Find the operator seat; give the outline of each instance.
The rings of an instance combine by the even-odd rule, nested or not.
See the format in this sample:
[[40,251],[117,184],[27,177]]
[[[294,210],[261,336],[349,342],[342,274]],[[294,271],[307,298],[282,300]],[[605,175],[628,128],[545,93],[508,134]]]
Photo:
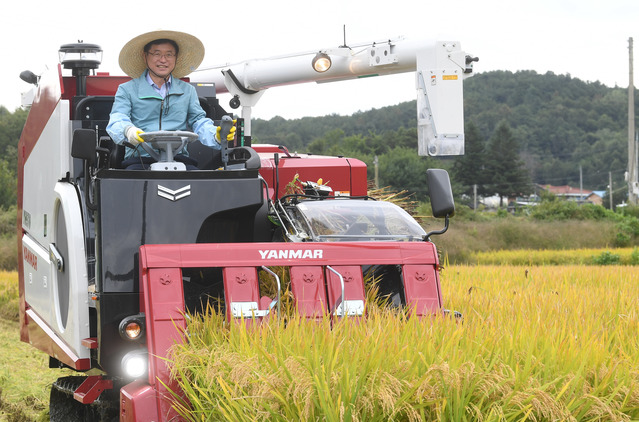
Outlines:
[[125,155],[125,147],[116,143],[111,139],[106,130],[109,120],[110,114],[114,100],[114,96],[87,96],[78,101],[74,108],[74,113],[73,120],[80,121],[82,129],[92,129],[97,132],[98,142],[100,149],[98,166],[104,168],[122,168],[121,164]]
[[108,135],[106,131],[112,106],[114,100],[114,96],[87,96],[78,101],[75,106],[73,120],[77,120],[81,122],[82,126],[80,127],[87,129],[93,129],[97,131],[99,137]]

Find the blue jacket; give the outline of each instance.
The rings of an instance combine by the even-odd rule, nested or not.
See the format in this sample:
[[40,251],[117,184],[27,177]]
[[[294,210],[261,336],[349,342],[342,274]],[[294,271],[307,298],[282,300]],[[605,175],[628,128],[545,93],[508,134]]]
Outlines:
[[[161,130],[188,130],[196,133],[202,143],[216,149],[220,149],[220,145],[215,139],[216,128],[211,119],[207,118],[200,104],[195,88],[191,85],[176,78],[172,78],[171,87],[168,94],[164,100],[146,80],[146,71],[141,76],[120,85],[117,90],[108,125],[106,129],[111,138],[117,143],[121,143],[127,140],[125,134],[127,128],[133,125],[146,132]],[[148,155],[142,148],[137,148],[138,152],[128,147],[125,155],[126,159],[135,154]]]

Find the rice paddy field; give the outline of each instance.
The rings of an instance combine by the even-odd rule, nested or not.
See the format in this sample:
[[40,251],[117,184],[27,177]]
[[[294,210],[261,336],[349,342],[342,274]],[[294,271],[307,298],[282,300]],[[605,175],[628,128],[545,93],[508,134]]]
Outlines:
[[[440,315],[425,319],[407,318],[404,314],[371,304],[366,319],[308,322],[290,315],[248,330],[214,315],[193,318],[188,327],[189,341],[173,348],[173,371],[189,402],[175,401],[183,417],[189,421],[620,421],[639,420],[639,266],[625,264],[634,250],[585,250],[574,254],[588,259],[575,264],[544,265],[531,258],[536,252],[520,252],[529,257],[526,264],[496,253],[483,264],[445,266],[440,274],[444,307],[463,313],[463,320]],[[41,369],[48,375],[31,378],[28,393],[14,375],[16,348],[3,343],[0,373],[1,398],[0,420],[27,420],[30,413],[18,408],[48,401],[47,386],[52,380],[45,363]],[[4,318],[13,314],[16,273],[2,273],[0,280],[0,309]],[[590,258],[619,255],[619,260],[607,258],[589,262]],[[16,324],[3,324],[1,329],[18,328]],[[31,374],[40,369],[32,364]],[[21,419],[11,418],[18,411]]]
[[181,411],[191,421],[307,420],[336,421],[616,421],[639,420],[639,299],[638,267],[627,265],[475,265],[446,267],[441,274],[445,307],[463,313],[463,321],[441,316],[425,319],[407,318],[401,314],[372,306],[367,319],[312,323],[293,318],[286,322],[273,322],[258,329],[246,330],[234,324],[228,326],[216,315],[191,322],[189,342],[174,348],[175,372],[192,406]]

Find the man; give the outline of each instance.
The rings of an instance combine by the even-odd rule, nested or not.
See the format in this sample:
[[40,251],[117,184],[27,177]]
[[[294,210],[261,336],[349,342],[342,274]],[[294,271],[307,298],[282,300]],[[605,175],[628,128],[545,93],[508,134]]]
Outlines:
[[[130,169],[146,169],[148,165],[154,161],[139,145],[143,140],[139,135],[144,132],[159,131],[189,130],[196,133],[201,143],[214,149],[220,155],[219,129],[206,115],[199,103],[198,96],[193,86],[179,79],[187,75],[198,67],[204,58],[204,47],[201,41],[194,36],[182,32],[161,30],[146,33],[134,38],[122,48],[119,58],[120,68],[133,79],[119,86],[111,112],[107,131],[115,142],[121,144],[126,141],[135,147],[126,149],[123,167]],[[188,169],[195,169],[195,161],[182,154],[175,156],[176,161],[184,161]],[[227,139],[233,140],[235,129],[233,127]]]

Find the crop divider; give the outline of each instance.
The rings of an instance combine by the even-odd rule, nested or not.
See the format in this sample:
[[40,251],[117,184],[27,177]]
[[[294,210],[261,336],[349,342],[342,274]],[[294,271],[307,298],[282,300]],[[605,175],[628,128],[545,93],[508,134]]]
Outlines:
[[[278,287],[277,298],[260,297],[258,267],[274,275],[267,267],[280,266],[289,268],[291,286],[298,312],[308,319],[321,320],[325,315],[359,317],[365,314],[365,295],[362,267],[367,266],[397,266],[401,268],[402,287],[406,305],[414,317],[429,316],[442,311],[442,303],[439,281],[439,263],[435,246],[429,242],[306,242],[281,244],[265,243],[202,244],[153,244],[140,246],[139,265],[140,311],[146,314],[149,371],[146,384],[138,380],[122,388],[121,396],[123,412],[136,413],[135,409],[143,409],[150,414],[174,415],[171,405],[169,389],[177,393],[175,381],[170,378],[167,357],[169,348],[186,337],[185,303],[182,276],[182,270],[186,268],[222,268],[227,319],[257,324],[272,316],[274,307],[280,308],[282,287],[279,277],[275,276]],[[155,409],[152,398],[157,395],[162,398]]]

